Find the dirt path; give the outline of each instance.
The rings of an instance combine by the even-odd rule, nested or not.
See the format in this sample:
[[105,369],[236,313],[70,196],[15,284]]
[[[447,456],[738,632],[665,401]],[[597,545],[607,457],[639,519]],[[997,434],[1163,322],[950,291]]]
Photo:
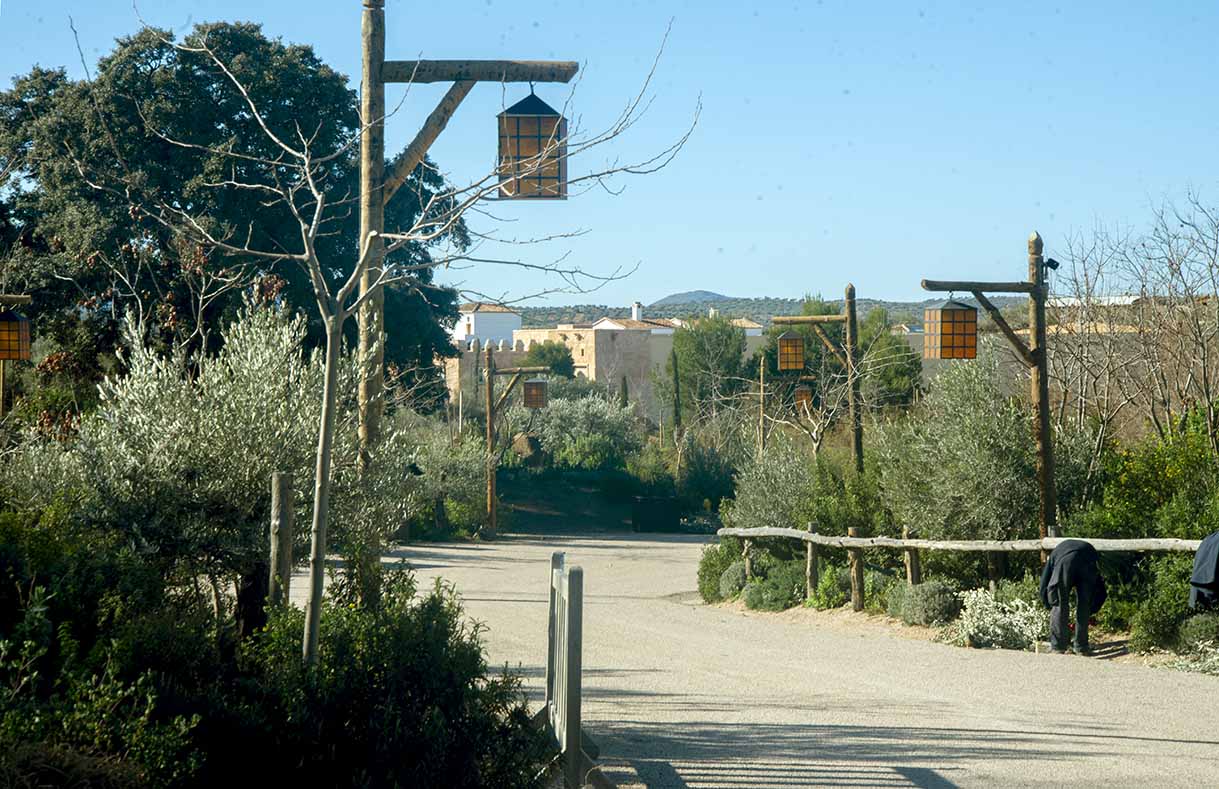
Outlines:
[[965,786],[1199,786],[1215,781],[1219,753],[1219,679],[1119,662],[1017,652],[967,650],[891,634],[848,617],[795,612],[768,615],[700,603],[695,592],[695,570],[703,538],[603,534],[580,538],[548,536],[508,537],[493,544],[412,546],[401,551],[426,579],[439,575],[456,583],[472,616],[489,626],[486,638],[492,661],[520,668],[535,699],[540,697],[546,626],[547,576],[551,551],[562,550],[585,569],[585,721],[619,778],[651,787]]

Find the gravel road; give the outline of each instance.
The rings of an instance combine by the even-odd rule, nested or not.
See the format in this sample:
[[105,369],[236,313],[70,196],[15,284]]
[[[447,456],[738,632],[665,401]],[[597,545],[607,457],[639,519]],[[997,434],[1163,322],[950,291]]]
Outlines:
[[765,615],[699,602],[695,574],[702,538],[617,535],[584,538],[506,537],[492,544],[406,546],[400,552],[426,580],[440,576],[456,584],[472,617],[488,625],[486,639],[492,661],[522,669],[532,698],[540,699],[544,665],[549,557],[559,549],[585,570],[584,718],[616,780],[653,787],[970,786],[1219,786],[1219,678],[1072,656],[964,649],[888,634],[879,625],[804,611]]

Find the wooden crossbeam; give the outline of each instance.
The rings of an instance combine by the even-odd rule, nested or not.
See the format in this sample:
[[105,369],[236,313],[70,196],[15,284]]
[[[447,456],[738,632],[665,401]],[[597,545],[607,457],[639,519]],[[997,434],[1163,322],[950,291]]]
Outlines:
[[940,292],[962,291],[971,292],[977,291],[984,292],[1017,293],[1032,293],[1035,287],[1034,283],[1026,282],[989,282],[967,281],[941,281],[924,279],[921,283],[922,288],[929,291]]
[[522,378],[522,373],[518,373],[514,374],[495,403],[493,413],[498,414],[510,396],[515,387]]
[[31,295],[22,295],[0,294],[0,304],[8,306],[27,305],[33,301]]
[[845,367],[847,366],[847,359],[842,349],[833,342],[818,324],[812,323],[811,328],[829,352]]
[[387,83],[423,83],[473,81],[504,82],[566,83],[575,76],[579,68],[578,63],[569,61],[466,60],[438,60],[394,61],[388,60],[383,63],[381,71],[381,81]]
[[543,374],[549,372],[551,368],[544,366],[531,366],[529,367],[514,367],[496,368],[495,373],[497,375]]

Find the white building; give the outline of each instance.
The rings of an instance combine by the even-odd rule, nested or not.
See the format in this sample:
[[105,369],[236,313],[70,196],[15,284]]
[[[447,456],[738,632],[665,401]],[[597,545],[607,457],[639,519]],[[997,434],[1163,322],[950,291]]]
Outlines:
[[471,340],[512,343],[514,331],[521,329],[522,321],[520,314],[504,306],[490,303],[469,303],[459,306],[459,318],[452,331],[452,339],[454,343],[467,343]]

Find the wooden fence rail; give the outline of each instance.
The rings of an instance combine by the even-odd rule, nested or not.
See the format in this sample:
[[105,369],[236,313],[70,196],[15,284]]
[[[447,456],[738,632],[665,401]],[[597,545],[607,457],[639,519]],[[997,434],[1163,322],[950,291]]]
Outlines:
[[[762,538],[786,538],[802,541],[806,548],[806,594],[811,596],[819,581],[818,546],[844,548],[849,551],[852,607],[858,612],[865,608],[862,549],[891,549],[907,552],[907,580],[912,585],[919,583],[917,558],[917,550],[934,550],[988,553],[992,560],[997,553],[1050,551],[1066,539],[1081,539],[1102,552],[1147,552],[1154,551],[1197,552],[1201,541],[1166,538],[1130,539],[1053,538],[1005,541],[970,540],[966,541],[944,541],[904,538],[841,536],[820,535],[810,530],[772,527],[753,528],[721,528],[716,535],[743,538],[746,578],[752,578],[752,541]],[[995,560],[987,562],[993,589],[998,577]]]
[[757,528],[721,528],[716,535],[755,539],[769,537],[790,538],[820,546],[847,548],[885,548],[899,550],[940,550],[974,552],[1011,552],[1051,550],[1066,539],[1078,539],[1092,544],[1098,551],[1119,552],[1173,551],[1196,552],[1200,544],[1200,540],[1187,540],[1167,538],[1127,539],[1056,538],[1004,541],[944,541],[879,537],[849,537],[822,535],[813,532],[790,528],[761,527]]

